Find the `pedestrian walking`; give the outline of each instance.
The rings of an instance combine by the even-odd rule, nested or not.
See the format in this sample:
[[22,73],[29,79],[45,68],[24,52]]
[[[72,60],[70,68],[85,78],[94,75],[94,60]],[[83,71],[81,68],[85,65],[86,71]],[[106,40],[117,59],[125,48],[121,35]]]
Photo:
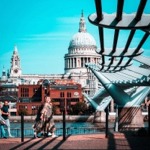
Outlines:
[[41,120],[40,116],[41,118],[41,112],[43,108],[44,104],[41,104],[37,112],[37,115],[36,116],[34,125],[32,126],[34,131],[34,138],[38,137],[42,135],[44,135],[44,130],[43,127],[44,129],[44,124],[43,120]]
[[55,130],[55,124],[53,118],[52,104],[51,101],[50,97],[46,96],[45,95],[45,100],[44,104],[42,104],[39,108],[35,121],[34,126],[33,124],[34,134],[35,139],[36,137],[40,137],[44,135],[44,136],[48,137],[49,136],[53,137],[57,137],[54,132]]
[[1,137],[7,139],[6,134],[4,127],[5,126],[6,126],[5,120],[4,119],[1,115],[2,102],[1,104],[0,102],[0,125]]
[[53,112],[52,107],[53,109],[51,99],[49,96],[45,96],[45,102],[43,108],[41,112],[41,120],[43,120],[44,124],[44,132],[46,133],[43,133],[47,136],[51,136],[50,135],[53,137],[57,137],[54,132],[56,130],[54,121],[53,116]]
[[9,114],[10,116],[9,111],[9,107],[7,99],[5,102],[4,100],[4,104],[2,108],[1,109],[2,116],[4,119],[7,126],[8,135],[9,137],[13,137],[11,134],[10,129],[10,125]]

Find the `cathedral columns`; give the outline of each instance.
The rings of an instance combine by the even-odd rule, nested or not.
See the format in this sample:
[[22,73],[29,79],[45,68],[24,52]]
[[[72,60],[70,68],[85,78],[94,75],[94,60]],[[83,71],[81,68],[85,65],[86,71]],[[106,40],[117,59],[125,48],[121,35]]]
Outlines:
[[77,67],[81,67],[81,58],[79,58],[81,57],[77,58]]
[[73,68],[73,58],[71,58],[71,68]]
[[71,67],[70,66],[70,58],[68,58],[68,67],[67,68]]
[[74,58],[74,65],[75,69],[77,66],[76,62],[76,58]]

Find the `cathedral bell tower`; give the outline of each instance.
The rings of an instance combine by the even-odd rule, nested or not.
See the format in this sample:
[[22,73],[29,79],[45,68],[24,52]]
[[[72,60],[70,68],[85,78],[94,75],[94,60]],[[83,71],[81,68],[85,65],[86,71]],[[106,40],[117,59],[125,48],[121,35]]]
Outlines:
[[15,45],[13,53],[11,60],[10,76],[11,77],[19,77],[22,73],[22,72],[20,64],[20,59],[18,53],[17,47]]

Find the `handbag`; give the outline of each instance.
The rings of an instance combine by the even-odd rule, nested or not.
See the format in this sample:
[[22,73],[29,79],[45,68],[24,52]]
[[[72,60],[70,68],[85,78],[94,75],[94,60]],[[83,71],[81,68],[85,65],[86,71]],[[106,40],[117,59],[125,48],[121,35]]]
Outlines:
[[44,122],[42,120],[38,120],[40,121],[36,122],[34,127],[36,131],[42,131],[43,130]]

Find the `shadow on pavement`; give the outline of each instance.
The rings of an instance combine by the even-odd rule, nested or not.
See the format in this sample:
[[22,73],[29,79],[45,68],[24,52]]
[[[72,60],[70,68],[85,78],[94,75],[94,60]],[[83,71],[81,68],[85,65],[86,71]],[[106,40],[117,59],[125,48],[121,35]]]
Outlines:
[[[55,150],[59,148],[65,141],[63,140],[61,141],[56,145],[51,149],[54,150]],[[72,135],[68,135],[66,138],[66,139],[70,137]]]
[[35,139],[33,138],[32,138],[28,140],[10,149],[11,150],[15,150],[20,147],[21,147],[27,143],[29,143],[33,140]]
[[107,150],[116,150],[116,146],[115,143],[116,145],[115,141],[114,134],[113,135],[110,131],[109,133],[108,140],[108,146]]

